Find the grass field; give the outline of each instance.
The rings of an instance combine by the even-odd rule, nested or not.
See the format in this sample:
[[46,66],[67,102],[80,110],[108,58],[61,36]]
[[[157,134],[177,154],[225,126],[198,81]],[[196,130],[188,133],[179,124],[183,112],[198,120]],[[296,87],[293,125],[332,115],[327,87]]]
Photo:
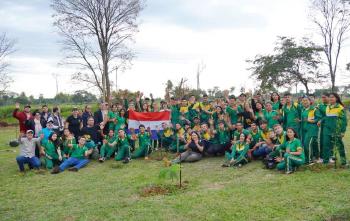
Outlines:
[[[159,184],[158,174],[163,165],[162,161],[153,161],[135,160],[124,166],[117,166],[116,162],[109,161],[103,164],[92,162],[87,167],[76,173],[66,171],[57,175],[46,174],[40,175],[30,171],[24,175],[20,175],[14,158],[18,153],[18,148],[11,148],[7,144],[10,139],[15,137],[14,128],[0,129],[0,220],[46,220],[194,220],[343,220],[350,220],[350,169],[325,169],[317,170],[303,169],[291,175],[286,175],[273,171],[263,169],[261,162],[253,162],[241,168],[221,168],[222,158],[209,158],[193,164],[183,164],[183,179],[188,183],[185,189],[176,191],[166,195],[162,195],[145,197],[141,196],[142,189],[153,184]],[[350,133],[347,133],[345,141],[349,151]]]

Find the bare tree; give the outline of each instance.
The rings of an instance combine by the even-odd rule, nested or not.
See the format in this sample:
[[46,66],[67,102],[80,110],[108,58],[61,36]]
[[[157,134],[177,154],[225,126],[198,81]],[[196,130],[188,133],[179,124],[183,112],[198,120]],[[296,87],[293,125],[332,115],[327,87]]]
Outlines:
[[350,26],[350,21],[349,0],[312,0],[312,21],[315,23],[319,30],[319,33],[323,40],[323,49],[327,59],[327,65],[328,67],[332,85],[332,91],[336,90],[335,89],[335,84],[336,76],[338,65],[339,58],[341,50],[344,46],[345,41],[348,39],[347,33],[348,33]]
[[6,33],[0,33],[0,94],[3,94],[6,90],[11,82],[12,82],[12,78],[8,75],[8,71],[9,63],[7,62],[7,58],[10,54],[14,52],[15,41],[10,39],[6,36]]
[[55,19],[54,25],[58,28],[59,32],[63,37],[63,48],[66,54],[63,64],[77,65],[81,70],[73,75],[72,79],[87,83],[98,88],[104,100],[109,101],[111,93],[111,85],[110,74],[130,62],[134,56],[133,51],[129,48],[129,44],[133,42],[133,38],[138,29],[137,18],[142,8],[141,0],[52,0],[52,6],[55,11],[54,17]]

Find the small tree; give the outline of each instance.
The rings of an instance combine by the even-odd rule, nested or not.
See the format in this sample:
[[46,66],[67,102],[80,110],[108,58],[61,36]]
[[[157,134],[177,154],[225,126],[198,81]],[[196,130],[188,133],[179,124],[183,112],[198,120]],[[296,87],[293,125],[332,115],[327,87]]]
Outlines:
[[14,52],[15,41],[8,38],[6,34],[7,33],[0,33],[0,94],[3,94],[6,90],[11,82],[12,82],[12,78],[8,75],[8,70],[9,64],[7,61],[8,56]]

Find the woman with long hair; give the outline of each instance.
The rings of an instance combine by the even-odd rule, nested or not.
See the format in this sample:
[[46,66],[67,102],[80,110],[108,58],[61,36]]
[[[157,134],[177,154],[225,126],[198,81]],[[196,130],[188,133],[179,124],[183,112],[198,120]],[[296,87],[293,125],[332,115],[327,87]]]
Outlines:
[[56,133],[51,133],[47,141],[46,142],[42,144],[42,147],[41,152],[44,157],[45,163],[47,169],[52,169],[54,165],[55,164],[59,164],[63,159],[61,154],[60,143],[58,137]]
[[323,157],[323,162],[326,164],[330,162],[334,162],[332,158],[330,161],[331,156],[335,158],[335,150],[338,150],[340,156],[341,164],[346,166],[346,157],[344,145],[342,138],[343,138],[346,131],[347,123],[347,118],[343,103],[337,93],[330,93],[329,98],[329,103],[326,109],[326,116],[323,118],[322,123],[324,125],[323,132],[323,149],[322,153]]

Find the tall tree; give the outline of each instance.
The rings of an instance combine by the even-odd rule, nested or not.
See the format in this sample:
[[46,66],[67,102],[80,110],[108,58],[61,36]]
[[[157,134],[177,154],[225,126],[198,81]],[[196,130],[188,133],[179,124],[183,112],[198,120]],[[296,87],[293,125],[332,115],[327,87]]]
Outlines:
[[128,47],[138,29],[137,18],[142,8],[142,4],[140,0],[52,0],[52,6],[55,11],[54,17],[55,19],[54,25],[58,28],[59,32],[63,37],[63,48],[67,54],[64,61],[65,64],[78,65],[81,70],[73,75],[72,78],[81,82],[85,82],[93,86],[98,88],[104,100],[109,101],[111,93],[111,85],[110,74],[120,67],[133,58],[133,51]]
[[15,41],[8,38],[6,34],[7,33],[0,33],[0,94],[3,94],[6,90],[11,82],[12,82],[12,78],[9,76],[8,71],[9,64],[7,60],[8,56],[15,51],[14,48],[15,44]]
[[350,26],[350,21],[349,0],[312,0],[312,14],[311,18],[313,22],[319,30],[319,34],[323,41],[323,50],[325,54],[326,58],[332,85],[331,89],[334,91],[339,59],[340,57],[340,53],[345,45],[345,42],[348,38],[347,34],[348,34]]
[[251,70],[253,70],[252,76],[256,78],[260,82],[262,90],[274,90],[279,87],[289,87],[294,84],[301,83],[305,88],[307,95],[309,92],[309,86],[313,83],[320,83],[327,75],[322,74],[318,71],[318,67],[321,62],[319,54],[320,48],[306,38],[298,45],[293,38],[283,37],[279,37],[273,55],[258,55],[255,60],[249,61],[252,65]]

